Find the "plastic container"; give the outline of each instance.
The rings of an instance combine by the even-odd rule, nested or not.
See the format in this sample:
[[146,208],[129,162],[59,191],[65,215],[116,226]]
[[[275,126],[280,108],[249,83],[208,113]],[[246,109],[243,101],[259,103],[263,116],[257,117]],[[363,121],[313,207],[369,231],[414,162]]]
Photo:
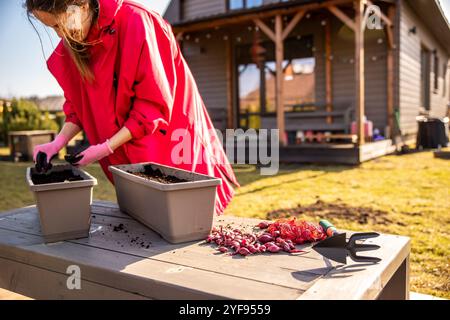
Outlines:
[[[119,207],[123,212],[127,213],[158,233],[165,239],[171,243],[180,243],[205,239],[212,229],[217,186],[221,184],[221,179],[157,164],[151,163],[142,163],[138,164],[111,166],[109,168],[113,175]],[[131,173],[144,172],[148,165],[154,170],[159,169],[163,174],[189,181],[179,183],[165,184],[137,176]]]
[[420,116],[416,118],[418,125],[418,129],[416,141],[416,147],[419,149],[437,149],[447,147],[449,140],[448,133],[449,117],[442,118],[444,119]]
[[34,168],[27,168],[26,178],[30,189],[34,194],[40,218],[41,228],[42,234],[46,243],[62,241],[88,237],[90,229],[91,209],[93,186],[97,185],[97,180],[86,172],[68,165],[57,165],[52,168],[51,172],[56,172],[66,170],[72,170],[73,173],[82,177],[82,181],[54,183],[35,185],[32,180],[32,176],[35,172]]
[[[373,122],[369,120],[364,116],[364,131],[365,137],[369,140],[371,140],[373,136]],[[356,121],[353,121],[351,124],[351,134],[355,135],[358,134],[358,130]]]

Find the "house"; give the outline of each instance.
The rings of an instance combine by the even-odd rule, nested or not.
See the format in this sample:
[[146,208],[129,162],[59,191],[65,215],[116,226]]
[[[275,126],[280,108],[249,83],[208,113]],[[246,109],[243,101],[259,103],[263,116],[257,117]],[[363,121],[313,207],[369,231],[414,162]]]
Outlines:
[[29,99],[31,100],[36,103],[36,104],[41,111],[47,111],[51,113],[55,113],[62,112],[65,99],[63,96],[46,96],[48,97],[40,98],[33,98]]
[[[282,158],[293,160],[357,163],[391,152],[393,142],[410,141],[417,132],[416,116],[423,114],[441,118],[447,115],[450,93],[449,59],[450,55],[450,26],[437,0],[388,0],[380,1],[358,0],[294,0],[290,1],[272,0],[172,0],[164,16],[171,24],[212,118],[221,129],[230,128],[280,129],[282,148]],[[350,134],[351,121],[356,121],[357,143],[297,144],[291,140],[300,132],[326,133],[333,137],[345,137]],[[388,139],[372,143],[365,129],[365,117]]]

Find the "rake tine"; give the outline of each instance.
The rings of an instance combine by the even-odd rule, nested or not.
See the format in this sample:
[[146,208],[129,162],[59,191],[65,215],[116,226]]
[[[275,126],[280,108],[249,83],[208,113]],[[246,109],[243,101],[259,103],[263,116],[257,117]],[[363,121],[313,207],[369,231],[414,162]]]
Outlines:
[[381,261],[381,259],[376,257],[359,256],[357,255],[356,254],[354,250],[349,250],[349,255],[352,260],[356,262],[362,262],[377,263]]
[[373,232],[369,232],[365,233],[356,233],[351,236],[349,240],[349,243],[355,243],[355,241],[360,240],[365,240],[370,238],[374,238],[379,236],[379,233]]
[[353,249],[357,252],[363,251],[367,251],[376,250],[380,248],[381,247],[377,245],[367,244],[355,244],[353,247]]

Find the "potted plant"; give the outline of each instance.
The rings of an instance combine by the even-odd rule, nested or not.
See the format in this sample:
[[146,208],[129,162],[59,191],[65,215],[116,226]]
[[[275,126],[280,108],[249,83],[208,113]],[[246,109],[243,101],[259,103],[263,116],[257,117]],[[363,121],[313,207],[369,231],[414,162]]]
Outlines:
[[92,200],[93,186],[97,184],[97,180],[86,172],[69,165],[56,165],[47,173],[38,173],[35,168],[28,168],[26,178],[30,189],[34,194],[40,218],[42,234],[46,243],[88,237],[90,228],[90,212]]
[[165,239],[172,243],[178,243],[205,239],[212,229],[217,185],[222,184],[220,179],[175,168],[152,163],[141,163],[139,164],[111,166],[109,168],[113,175],[119,207],[122,211],[127,213],[158,233]]

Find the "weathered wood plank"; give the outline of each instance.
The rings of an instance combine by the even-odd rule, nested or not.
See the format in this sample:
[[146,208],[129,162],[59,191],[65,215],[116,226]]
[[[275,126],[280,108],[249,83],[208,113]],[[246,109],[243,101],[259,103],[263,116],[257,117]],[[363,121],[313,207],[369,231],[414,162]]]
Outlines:
[[[69,265],[79,265],[82,272],[82,283],[87,282],[89,291],[82,296],[124,296],[164,299],[209,299],[213,298],[252,299],[327,299],[331,298],[354,299],[370,299],[379,297],[384,288],[389,288],[391,278],[408,279],[397,274],[410,251],[409,238],[385,235],[369,241],[380,245],[382,249],[370,254],[375,254],[383,259],[381,263],[376,265],[351,264],[338,268],[305,246],[306,253],[299,256],[291,256],[286,254],[253,256],[245,258],[216,255],[213,247],[199,242],[175,245],[168,244],[156,234],[131,218],[94,213],[90,238],[45,245],[40,234],[39,220],[35,206],[0,217],[0,268],[7,270],[20,270],[35,277],[50,278],[51,286],[46,287],[52,291],[52,284],[59,285],[58,294],[63,298],[72,296],[64,291],[60,282],[67,278],[66,271]],[[29,296],[41,298],[47,294],[35,292],[33,288],[28,288],[22,274],[0,273],[0,287],[23,293]],[[215,224],[235,227],[253,228],[258,220],[224,216],[215,219]],[[92,212],[99,212],[101,208],[108,208],[117,212],[117,205],[94,202]],[[153,242],[148,248],[129,240],[138,237],[145,243]],[[112,231],[118,224],[123,224],[124,229],[118,232]],[[38,285],[38,279],[30,282],[30,286]],[[112,288],[113,293],[104,293],[105,288]],[[20,285],[14,286],[14,281],[20,281]],[[50,292],[47,297],[53,297]]]
[[[72,300],[83,299],[94,299],[99,300],[103,299],[114,300],[136,300],[149,299],[142,296],[123,291],[110,287],[84,280],[82,282],[81,290],[69,290],[66,285],[67,278],[67,274],[63,274],[26,264],[0,258],[0,270],[2,271],[0,277],[0,287],[37,299],[48,300],[61,300],[68,299]],[[11,299],[15,299],[12,295]]]
[[[306,246],[307,253],[298,255],[279,254],[275,260],[272,255],[264,255],[254,256],[244,259],[239,257],[221,256],[214,255],[218,252],[211,246],[203,245],[199,242],[176,245],[171,245],[156,234],[141,224],[135,221],[112,217],[101,216],[93,218],[90,238],[68,241],[86,246],[114,251],[159,261],[173,263],[189,267],[272,284],[302,290],[307,290],[317,278],[330,270],[331,266],[326,264],[319,255]],[[0,223],[0,227],[20,232],[25,232],[35,235],[40,235],[39,223],[35,212],[21,213],[19,220],[6,219]],[[217,224],[231,224],[237,227],[253,226],[257,224],[257,220],[232,218],[218,218]],[[113,232],[114,226],[124,225],[124,232]],[[137,239],[139,240],[131,243],[131,239]],[[151,242],[150,248],[145,247]],[[139,244],[144,242],[144,248]]]
[[[262,282],[227,275],[211,271],[201,270],[187,266],[159,261],[155,259],[88,246],[72,242],[62,242],[50,245],[36,244],[43,238],[23,233],[2,229],[0,233],[0,257],[22,263],[26,263],[41,268],[54,271],[60,273],[64,273],[69,265],[79,265],[82,271],[82,278],[88,281],[97,282],[124,291],[136,293],[149,298],[166,299],[218,299],[222,298],[241,299],[296,299],[304,290],[288,288]],[[294,276],[292,281],[296,281]]]

